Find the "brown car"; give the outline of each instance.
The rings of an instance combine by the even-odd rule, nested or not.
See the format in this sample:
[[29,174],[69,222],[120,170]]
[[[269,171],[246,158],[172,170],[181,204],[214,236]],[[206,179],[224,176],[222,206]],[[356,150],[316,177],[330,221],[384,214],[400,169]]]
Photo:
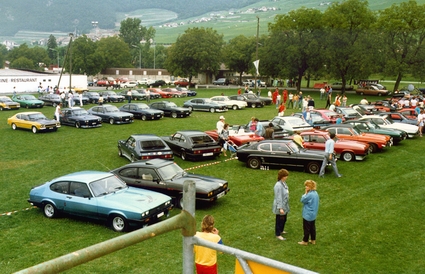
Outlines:
[[375,86],[366,86],[364,87],[363,87],[356,89],[356,93],[362,95],[372,95],[377,96],[388,95],[389,93],[389,91],[387,90],[382,90]]

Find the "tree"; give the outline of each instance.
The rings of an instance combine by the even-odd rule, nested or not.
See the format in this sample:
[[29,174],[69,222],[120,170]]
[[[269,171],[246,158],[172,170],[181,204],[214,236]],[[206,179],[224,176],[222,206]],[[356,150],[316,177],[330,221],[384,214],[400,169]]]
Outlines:
[[97,43],[97,47],[96,52],[101,58],[98,64],[100,71],[109,67],[126,68],[132,67],[130,51],[127,44],[121,39],[117,37],[108,37],[100,39]]
[[165,68],[173,75],[180,75],[189,78],[189,81],[195,75],[202,72],[206,72],[207,74],[214,75],[218,72],[222,60],[221,56],[221,52],[224,44],[223,35],[219,35],[216,30],[209,28],[190,28],[185,31],[185,33],[179,36],[174,44],[168,48],[167,57],[165,64]]
[[327,61],[327,67],[330,75],[336,78],[341,78],[342,86],[342,91],[344,94],[347,80],[352,79],[361,75],[367,75],[374,69],[373,54],[377,54],[376,45],[382,46],[382,43],[377,43],[372,31],[372,24],[376,21],[376,17],[373,12],[369,10],[367,1],[359,0],[349,0],[342,2],[334,2],[325,12],[323,21],[326,28],[326,36],[322,40],[325,46],[325,50]]
[[43,70],[46,65],[50,63],[50,59],[45,48],[37,47],[29,48],[27,44],[23,44],[18,47],[13,49],[8,53],[7,57],[11,64],[11,68],[21,68],[39,70]]
[[223,56],[224,62],[228,69],[239,73],[239,83],[242,83],[242,77],[243,73],[248,71],[253,65],[254,58],[253,55],[256,51],[256,37],[248,38],[244,35],[240,35],[230,40],[224,47],[223,50]]
[[6,60],[6,56],[8,52],[8,51],[5,45],[0,44],[0,68],[3,68],[4,64],[4,63]]
[[[301,8],[290,12],[288,14],[277,16],[274,24],[269,24],[270,40],[266,45],[265,50],[261,50],[261,56],[267,55],[267,59],[266,71],[275,75],[277,71],[282,75],[286,75],[290,78],[296,78],[296,85],[299,90],[302,78],[309,69],[312,72],[320,70],[323,65],[322,45],[321,41],[323,38],[322,13],[316,9]],[[274,74],[272,71],[276,71]]]
[[47,43],[48,55],[51,60],[51,63],[56,63],[56,60],[58,60],[58,55],[59,53],[57,49],[57,42],[55,36],[54,36],[51,34],[48,39]]
[[380,45],[384,50],[386,58],[385,68],[384,72],[388,75],[396,75],[396,81],[394,86],[394,90],[398,89],[403,76],[407,73],[412,73],[418,75],[423,75],[425,71],[423,64],[425,60],[425,5],[418,5],[415,1],[401,2],[399,5],[393,4],[390,8],[380,11],[377,23],[377,29],[381,34],[382,41]]
[[81,74],[94,75],[98,74],[101,70],[99,64],[103,63],[102,62],[102,56],[96,50],[96,43],[94,42],[85,35],[79,37],[73,41],[71,46],[72,58],[72,73],[77,74]]

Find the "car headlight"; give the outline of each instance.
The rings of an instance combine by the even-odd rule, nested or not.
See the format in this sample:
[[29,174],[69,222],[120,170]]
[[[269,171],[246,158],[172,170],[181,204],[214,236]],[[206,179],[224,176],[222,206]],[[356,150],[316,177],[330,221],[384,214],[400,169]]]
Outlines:
[[142,217],[145,217],[149,215],[149,211],[146,211],[142,213]]

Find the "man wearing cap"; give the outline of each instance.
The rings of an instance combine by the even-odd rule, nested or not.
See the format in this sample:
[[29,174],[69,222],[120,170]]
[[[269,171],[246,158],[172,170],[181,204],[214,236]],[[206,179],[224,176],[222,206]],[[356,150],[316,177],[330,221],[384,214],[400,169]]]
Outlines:
[[219,120],[216,125],[218,135],[220,135],[224,127],[224,123],[225,119],[224,116],[220,116],[219,119]]

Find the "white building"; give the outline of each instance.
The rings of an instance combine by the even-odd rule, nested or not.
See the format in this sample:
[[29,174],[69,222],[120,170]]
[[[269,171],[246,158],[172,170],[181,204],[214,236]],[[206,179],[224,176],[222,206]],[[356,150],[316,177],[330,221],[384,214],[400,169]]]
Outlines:
[[[16,92],[37,92],[40,83],[44,90],[47,86],[52,87],[58,86],[60,88],[69,87],[70,83],[70,78],[69,74],[63,74],[61,78],[59,83],[60,74],[56,73],[51,73],[31,71],[12,69],[0,69],[0,94],[12,94],[15,86]],[[72,88],[87,88],[87,75],[71,75],[71,84]]]

